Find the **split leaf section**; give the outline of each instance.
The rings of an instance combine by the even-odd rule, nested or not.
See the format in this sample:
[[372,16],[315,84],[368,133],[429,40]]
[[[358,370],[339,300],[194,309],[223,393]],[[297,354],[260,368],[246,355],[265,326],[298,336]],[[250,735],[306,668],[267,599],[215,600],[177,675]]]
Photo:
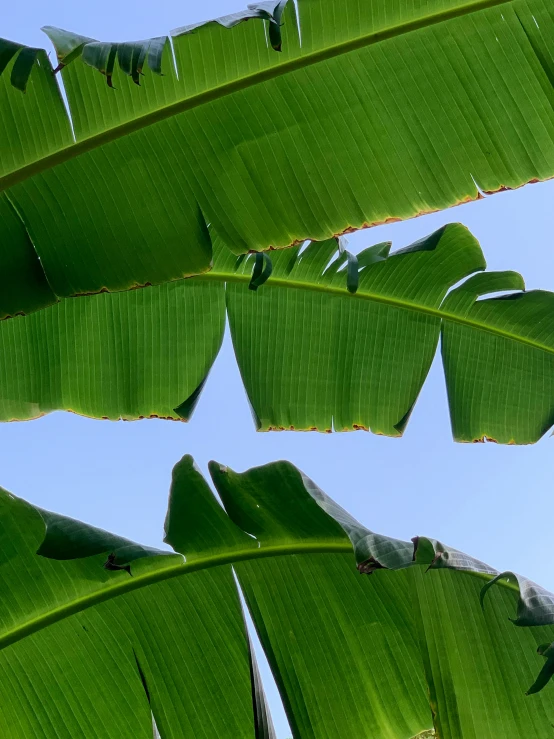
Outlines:
[[[333,739],[364,734],[394,738],[424,735],[433,728],[445,739],[549,738],[554,704],[551,686],[530,698],[523,695],[542,667],[535,649],[553,641],[554,596],[523,578],[501,574],[469,556],[427,537],[404,542],[374,533],[355,520],[290,463],[278,462],[240,474],[213,462],[209,468],[223,508],[189,456],[175,467],[165,527],[165,541],[177,552],[153,550],[84,524],[37,508],[2,490],[0,497],[1,552],[0,563],[0,671],[4,688],[0,709],[2,731],[17,739],[38,733],[45,737],[152,737],[152,716],[161,739],[215,736],[271,739],[274,735],[230,564],[234,569],[284,703],[294,736]],[[527,628],[516,628],[506,616],[525,611]],[[481,610],[480,591],[487,597]]]
[[[0,40],[0,130],[4,144],[0,164],[0,186],[21,220],[25,232],[16,243],[0,226],[0,263],[32,244],[37,264],[55,299],[162,283],[210,270],[213,249],[206,223],[231,252],[242,253],[292,245],[308,238],[320,241],[349,230],[438,210],[494,192],[554,176],[553,8],[546,0],[375,0],[369,9],[365,0],[301,0],[297,3],[272,0],[251,5],[246,11],[171,32],[175,64],[167,36],[116,44],[49,27],[45,29],[55,46],[70,110],[67,114],[46,52]],[[15,279],[25,284],[9,315],[36,310],[33,276],[23,264]]]
[[[211,273],[149,289],[66,300],[47,310],[0,323],[0,420],[29,419],[59,408],[95,417],[130,418],[154,417],[189,419],[220,346],[227,312],[236,357],[258,429],[336,430],[369,429],[378,434],[402,435],[434,358],[440,339],[454,438],[460,441],[496,440],[501,443],[533,443],[554,424],[554,295],[540,290],[525,292],[523,279],[514,272],[484,272],[485,261],[478,242],[462,225],[451,224],[406,248],[390,254],[390,244],[378,244],[351,256],[336,239],[280,250],[265,258],[257,275],[258,256],[234,257],[220,243]],[[272,260],[268,276],[265,262]]]

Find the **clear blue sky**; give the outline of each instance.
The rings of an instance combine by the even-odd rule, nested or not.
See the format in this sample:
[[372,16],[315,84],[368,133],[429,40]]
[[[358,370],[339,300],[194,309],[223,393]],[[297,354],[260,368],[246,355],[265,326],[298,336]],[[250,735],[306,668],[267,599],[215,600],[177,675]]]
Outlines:
[[[423,534],[435,537],[499,568],[519,571],[554,591],[554,569],[545,554],[554,515],[552,493],[554,439],[547,437],[533,447],[503,447],[492,444],[463,445],[452,442],[441,365],[435,362],[403,439],[389,439],[362,432],[332,435],[286,432],[256,435],[228,337],[190,424],[148,420],[131,423],[96,421],[58,412],[33,422],[0,425],[0,485],[40,506],[64,513],[148,544],[160,545],[171,467],[185,453],[193,454],[203,469],[212,458],[239,470],[278,459],[289,459],[317,481],[321,487],[372,529],[401,539]],[[480,240],[490,268],[521,271],[529,288],[554,289],[553,208],[554,181],[500,194],[441,213],[361,232],[348,238],[353,251],[390,238],[397,249],[449,222],[462,221]],[[50,47],[38,28],[47,23],[105,40],[130,40],[165,34],[172,28],[241,9],[240,0],[207,0],[195,4],[166,0],[111,3],[109,7],[84,0],[30,0],[13,4],[3,18],[2,36],[25,43]],[[289,736],[274,689],[269,689],[279,737]]]

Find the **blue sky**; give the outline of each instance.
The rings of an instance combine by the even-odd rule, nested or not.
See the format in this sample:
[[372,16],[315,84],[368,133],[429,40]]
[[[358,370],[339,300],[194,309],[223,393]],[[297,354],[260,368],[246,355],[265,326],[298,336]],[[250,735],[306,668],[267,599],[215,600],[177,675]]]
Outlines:
[[[362,432],[332,435],[285,432],[256,435],[228,337],[190,424],[148,420],[133,423],[96,421],[58,412],[33,422],[0,425],[0,485],[38,505],[70,515],[145,543],[160,545],[171,467],[185,453],[192,453],[205,471],[208,460],[215,459],[239,470],[277,459],[289,459],[311,476],[319,485],[370,528],[402,539],[425,533],[503,569],[510,569],[527,575],[554,591],[554,571],[545,555],[545,541],[550,541],[554,504],[551,493],[554,441],[547,436],[533,447],[503,447],[492,444],[463,445],[452,442],[441,365],[435,362],[403,439],[389,439]],[[448,222],[461,221],[480,239],[490,269],[520,270],[529,288],[554,289],[554,252],[552,248],[554,181],[496,195],[438,214],[363,231],[349,237],[349,247],[354,251],[384,240],[392,239],[394,249],[406,245]],[[33,45],[49,46],[39,26],[50,24],[106,40],[128,40],[160,35],[175,27],[240,9],[240,0],[206,0],[195,5],[167,0],[112,3],[108,9],[90,1],[32,0],[12,5],[8,17],[3,18],[2,36]],[[289,735],[274,690],[269,690],[280,738]]]

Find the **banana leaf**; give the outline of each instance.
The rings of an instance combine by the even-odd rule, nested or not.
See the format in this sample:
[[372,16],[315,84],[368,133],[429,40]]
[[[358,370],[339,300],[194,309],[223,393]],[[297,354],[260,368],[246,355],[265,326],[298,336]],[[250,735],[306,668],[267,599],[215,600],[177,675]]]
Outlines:
[[240,13],[171,32],[174,60],[167,35],[136,42],[106,42],[48,26],[44,29],[54,44],[69,106],[68,113],[45,51],[0,40],[0,130],[2,138],[0,165],[0,211],[9,211],[0,228],[2,292],[10,291],[9,314],[26,313],[65,297],[159,283],[209,271],[213,255],[211,231],[235,254],[287,246],[449,207],[494,192],[554,176],[553,7],[545,0],[344,0],[265,0]]
[[454,438],[459,441],[495,440],[501,443],[531,443],[540,439],[554,423],[554,295],[541,289],[525,292],[523,279],[515,272],[488,272],[478,241],[461,224],[450,224],[411,246],[391,253],[389,244],[379,244],[352,255],[335,239],[237,259],[219,243],[214,269],[205,275],[144,290],[71,299],[35,314],[0,322],[0,420],[31,419],[59,408],[102,419],[157,417],[189,420],[220,347],[227,315],[238,363],[258,430],[295,429],[324,431],[361,429],[401,437],[437,350],[440,339]]
[[[2,490],[0,497],[1,548],[0,553],[0,727],[9,737],[152,737],[154,724],[160,737],[273,737],[273,730],[241,609],[233,568],[274,675],[295,737],[341,738],[348,735],[406,739],[435,730],[445,738],[509,739],[550,737],[554,705],[551,685],[527,698],[525,694],[542,665],[536,647],[554,641],[554,596],[525,579],[504,574],[435,540],[421,537],[407,543],[376,534],[357,522],[290,463],[279,462],[238,474],[216,462],[209,466],[223,509],[189,456],[174,468],[164,540],[175,551],[153,550],[60,515],[41,510]],[[517,611],[519,628],[507,619]]]

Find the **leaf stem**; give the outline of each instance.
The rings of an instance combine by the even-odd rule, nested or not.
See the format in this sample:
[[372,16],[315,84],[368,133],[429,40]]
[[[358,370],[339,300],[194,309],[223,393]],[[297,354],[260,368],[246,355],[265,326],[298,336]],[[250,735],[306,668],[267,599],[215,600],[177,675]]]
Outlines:
[[122,570],[111,573],[112,583],[99,590],[80,596],[58,607],[41,614],[0,634],[0,650],[42,629],[66,618],[110,599],[159,582],[201,570],[217,566],[233,564],[237,562],[275,556],[298,554],[331,553],[353,553],[352,546],[348,540],[333,542],[315,542],[308,544],[285,545],[243,549],[233,549],[219,555],[211,555],[177,563],[172,556],[170,565],[142,573],[130,575]]
[[[282,545],[243,549],[234,549],[218,555],[213,554],[188,561],[183,561],[176,564],[172,556],[170,566],[131,575],[123,570],[111,573],[113,579],[111,584],[99,590],[79,597],[45,613],[40,614],[26,622],[0,634],[0,650],[55,623],[108,600],[157,583],[194,572],[218,566],[231,565],[241,561],[252,560],[285,555],[326,554],[354,554],[350,541],[344,539],[336,542],[312,542],[304,544]],[[468,571],[464,573],[486,581],[490,580],[496,575],[480,572]],[[511,582],[500,580],[498,585],[519,593],[519,587]]]
[[[554,355],[554,348],[528,337],[460,315],[409,301],[368,292],[364,292],[363,288],[352,294],[345,289],[329,285],[280,278],[271,276],[266,282],[263,289],[273,286],[277,287],[304,290],[354,299],[370,301],[412,311],[433,317],[448,322],[483,331],[499,337],[511,340]],[[189,279],[207,281],[246,284],[250,283],[250,275],[224,272],[219,272],[214,270]]]

